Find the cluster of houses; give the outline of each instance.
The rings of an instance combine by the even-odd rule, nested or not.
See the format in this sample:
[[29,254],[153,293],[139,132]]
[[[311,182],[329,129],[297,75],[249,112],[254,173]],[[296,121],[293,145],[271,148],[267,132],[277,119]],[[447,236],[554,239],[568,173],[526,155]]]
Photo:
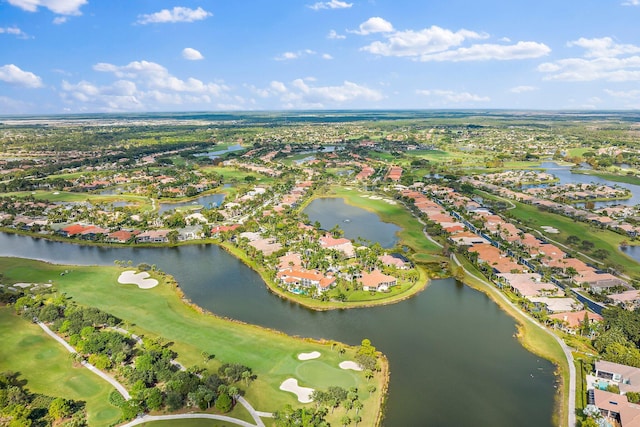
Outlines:
[[524,193],[537,197],[542,197],[556,201],[571,201],[575,202],[579,201],[600,200],[612,200],[628,198],[630,197],[629,191],[625,189],[617,188],[605,185],[599,185],[579,183],[570,183],[572,184],[554,185],[543,188],[530,188],[523,190]]
[[[450,188],[430,184],[419,191],[415,189],[404,189],[401,194],[414,201],[415,207],[431,221],[440,225],[447,234],[450,242],[466,248],[472,258],[480,265],[485,265],[498,287],[507,289],[530,302],[535,310],[544,309],[560,326],[570,331],[578,327],[586,312],[591,322],[602,320],[599,315],[584,311],[581,303],[565,293],[557,280],[544,281],[534,264],[538,264],[569,278],[576,285],[583,286],[593,292],[609,294],[610,301],[630,308],[640,302],[640,292],[634,290],[623,280],[611,274],[600,271],[575,258],[570,257],[558,247],[519,229],[474,201]],[[472,224],[483,224],[480,229]],[[623,288],[623,293],[612,292]]]
[[400,167],[396,166],[390,166],[386,176],[386,179],[388,179],[395,182],[399,182],[401,178],[403,171],[404,170]]
[[[365,268],[354,274],[341,273],[338,268],[332,267],[325,273],[315,270],[309,270],[304,268],[301,254],[293,252],[279,257],[276,276],[277,282],[289,292],[320,295],[335,285],[337,277],[342,277],[349,280],[355,279],[364,291],[379,292],[386,292],[397,285],[397,277],[385,274],[377,268],[370,270]],[[351,258],[355,256],[355,249],[349,239],[341,238],[334,238],[328,235],[319,238],[320,246],[327,249],[332,249],[342,252],[346,257]],[[379,260],[385,265],[404,269],[410,267],[406,262],[398,258],[386,254],[380,256]]]
[[[507,198],[536,206],[542,207],[551,211],[579,220],[589,222],[595,225],[608,228],[631,237],[635,237],[640,235],[640,226],[628,222],[619,216],[615,218],[608,216],[602,209],[600,214],[592,212],[588,210],[577,208],[569,204],[561,203],[533,196],[533,195],[515,191],[504,187],[488,183],[478,179],[469,178],[464,181],[478,188],[482,188],[491,192]],[[621,208],[611,212],[637,214],[636,210],[625,208]]]
[[556,179],[554,175],[544,172],[529,170],[515,170],[511,171],[504,171],[504,172],[485,174],[481,176],[483,180],[492,184],[504,186],[517,186],[527,184],[539,184],[551,182]]

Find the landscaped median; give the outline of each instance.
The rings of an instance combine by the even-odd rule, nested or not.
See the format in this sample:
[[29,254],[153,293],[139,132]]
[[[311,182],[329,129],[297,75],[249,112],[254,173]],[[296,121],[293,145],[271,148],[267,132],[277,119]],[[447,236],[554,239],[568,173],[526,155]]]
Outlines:
[[[329,343],[291,337],[279,332],[217,317],[184,303],[173,284],[173,279],[161,273],[152,273],[152,278],[159,280],[159,285],[149,289],[141,289],[134,285],[118,283],[118,278],[124,270],[116,267],[95,267],[54,265],[32,260],[12,258],[0,258],[0,269],[5,283],[21,282],[44,283],[51,281],[55,289],[63,292],[79,304],[98,308],[119,318],[131,326],[126,328],[138,335],[148,337],[161,337],[166,342],[173,342],[171,349],[178,353],[178,359],[185,367],[196,365],[216,371],[223,362],[240,363],[251,368],[256,377],[246,388],[246,398],[258,411],[273,412],[288,404],[297,407],[301,405],[292,393],[280,390],[281,383],[290,378],[295,378],[300,386],[321,390],[334,386],[358,388],[358,399],[364,404],[361,425],[374,426],[381,417],[382,401],[386,387],[388,368],[384,357],[378,358],[382,369],[368,381],[365,372],[341,369],[339,363],[355,359],[356,349],[342,345],[336,346]],[[38,367],[24,357],[3,358],[0,362],[1,369],[9,369],[22,372],[31,381],[39,377],[46,378],[49,367],[45,357]],[[24,334],[35,327],[6,310],[2,310],[2,338]],[[300,360],[298,356],[304,353],[321,355],[314,359]],[[341,411],[336,411],[335,419],[329,414],[329,422],[337,425]],[[376,392],[367,392],[367,384],[375,384]],[[89,405],[90,418],[100,415]],[[24,339],[15,342],[15,348],[26,345]],[[203,353],[216,356],[203,362]],[[242,412],[238,417],[245,417],[244,409],[235,409]],[[51,339],[45,336],[38,341]],[[101,399],[95,398],[96,406]],[[59,345],[52,341],[51,346]]]

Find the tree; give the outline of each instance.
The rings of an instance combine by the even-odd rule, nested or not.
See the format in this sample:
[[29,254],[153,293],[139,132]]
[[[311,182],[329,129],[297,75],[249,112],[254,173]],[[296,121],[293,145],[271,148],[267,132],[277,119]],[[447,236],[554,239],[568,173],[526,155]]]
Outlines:
[[232,406],[232,400],[230,396],[226,393],[221,393],[216,400],[215,405],[218,410],[224,413],[228,412],[231,410]]
[[352,419],[356,426],[362,421],[362,417],[361,416],[356,414]]
[[344,427],[345,427],[350,424],[351,424],[351,418],[347,415],[343,415],[345,416],[342,416],[340,421],[343,426]]
[[57,398],[53,400],[49,406],[48,412],[52,419],[56,421],[66,418],[72,413],[72,407],[71,402],[63,398]]

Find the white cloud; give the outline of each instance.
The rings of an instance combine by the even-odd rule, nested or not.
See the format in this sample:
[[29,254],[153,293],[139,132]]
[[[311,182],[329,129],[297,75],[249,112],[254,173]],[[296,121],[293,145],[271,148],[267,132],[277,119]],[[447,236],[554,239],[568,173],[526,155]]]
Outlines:
[[59,17],[55,17],[52,22],[56,25],[60,25],[66,23],[68,20],[69,19],[65,16],[57,16]]
[[192,107],[196,105],[200,108],[210,108],[214,101],[229,98],[225,93],[230,89],[222,84],[212,83],[206,83],[194,78],[180,79],[172,75],[161,65],[145,61],[136,61],[124,66],[118,66],[106,63],[99,63],[94,66],[95,71],[112,73],[119,79],[110,84],[99,86],[87,81],[82,81],[75,83],[63,82],[60,95],[65,102],[72,110],[85,111],[158,111],[173,107],[186,105]]
[[9,64],[0,67],[0,80],[8,83],[29,88],[38,88],[43,86],[42,82],[40,77],[31,72],[21,70],[20,68],[13,64]]
[[268,87],[264,89],[260,89],[253,87],[249,87],[252,91],[263,98],[274,97],[280,100],[286,108],[320,108],[340,106],[350,102],[364,101],[371,102],[382,100],[384,97],[381,92],[349,81],[344,81],[342,85],[336,86],[314,86],[315,78],[306,78],[293,80],[289,85],[279,81],[272,81]]
[[476,44],[466,48],[460,48],[432,54],[428,54],[420,56],[420,61],[451,61],[455,62],[464,61],[508,60],[536,58],[550,54],[551,49],[544,44],[535,42],[525,42],[521,41],[513,45],[483,44]]
[[628,0],[624,2],[621,4],[624,6],[640,6],[640,0]]
[[191,48],[187,48],[183,49],[182,54],[183,58],[189,60],[200,60],[204,59],[204,57],[198,50]]
[[583,57],[590,58],[613,57],[640,52],[640,47],[628,44],[617,44],[609,37],[604,37],[602,38],[597,38],[591,39],[583,38],[567,43],[569,47],[577,46],[583,48],[587,51]]
[[448,90],[417,90],[416,93],[433,99],[438,103],[449,104],[473,103],[480,102],[489,102],[490,98],[489,97],[472,94],[468,92],[456,92]]
[[18,36],[16,37],[21,38],[25,39],[30,37],[19,28],[14,26],[12,27],[0,27],[0,34],[5,34]]
[[312,56],[318,53],[310,49],[305,49],[294,52],[288,51],[290,52],[285,52],[273,58],[277,61],[286,61],[291,60],[298,59],[305,56]]
[[606,89],[605,88],[605,93],[606,93],[612,97],[616,98],[625,99],[630,99],[634,100],[636,99],[640,99],[640,90],[621,91],[617,91]]
[[80,8],[85,4],[87,4],[87,0],[8,0],[9,4],[13,5],[30,12],[36,12],[39,7],[44,7],[57,14],[64,15],[81,15]]
[[155,90],[166,90],[174,92],[180,92],[208,94],[215,96],[219,96],[229,88],[224,85],[214,83],[206,83],[194,78],[190,78],[182,80],[170,74],[166,68],[159,64],[147,61],[135,61],[123,66],[118,66],[107,63],[99,63],[93,66],[96,71],[113,73],[117,78],[125,78],[137,80],[139,84]]
[[388,33],[394,31],[393,25],[389,22],[380,17],[372,17],[360,25],[358,30],[349,31],[356,34],[365,35],[376,33]]
[[546,80],[572,81],[592,81],[596,80],[617,81],[635,81],[640,80],[640,55],[632,55],[640,52],[640,47],[627,44],[618,44],[609,37],[590,39],[583,38],[568,43],[569,47],[577,46],[586,50],[582,58],[567,58],[540,64],[537,68],[539,72],[547,73]]
[[327,36],[328,39],[338,40],[339,39],[344,39],[347,37],[344,35],[339,34],[334,30],[330,30]]
[[325,53],[323,54],[322,55],[322,59],[328,60],[332,60],[333,59],[332,55],[328,54],[329,53]]
[[353,5],[353,3],[348,3],[343,1],[337,0],[331,0],[327,2],[317,2],[312,5],[308,5],[308,7],[316,11],[324,9],[338,9],[351,8]]
[[177,6],[172,9],[164,9],[156,13],[139,15],[137,23],[143,25],[153,23],[166,23],[189,22],[203,20],[212,15],[213,14],[199,7],[197,9],[193,9]]
[[538,89],[538,88],[533,86],[521,85],[522,86],[517,86],[510,89],[509,92],[518,94],[521,93],[534,91]]
[[386,41],[376,41],[361,49],[377,55],[388,56],[410,56],[415,57],[437,52],[445,51],[451,47],[460,45],[467,39],[478,39],[485,38],[488,36],[463,29],[455,32],[436,26],[417,31],[410,30],[404,31],[397,31],[386,36]]
[[[385,29],[382,34],[384,40],[375,41],[360,49],[376,55],[392,57],[410,57],[416,60],[425,61],[455,61],[506,60],[535,58],[546,55],[552,50],[544,44],[530,41],[521,41],[514,44],[472,44],[467,47],[460,47],[467,41],[490,38],[488,34],[462,29],[454,31],[434,25],[421,30],[412,30],[394,31],[391,24],[383,20],[388,26],[374,25],[366,26],[372,19],[361,25],[359,31],[353,31],[358,34],[365,35],[372,33],[371,28]],[[509,40],[504,38],[500,40]]]

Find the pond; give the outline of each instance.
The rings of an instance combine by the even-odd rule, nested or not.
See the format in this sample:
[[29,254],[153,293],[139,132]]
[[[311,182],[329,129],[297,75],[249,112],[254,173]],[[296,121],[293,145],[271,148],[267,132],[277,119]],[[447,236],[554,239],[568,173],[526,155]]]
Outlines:
[[365,337],[389,357],[391,380],[384,425],[390,427],[427,425],[431,426],[484,427],[528,427],[551,426],[555,388],[554,365],[524,350],[515,337],[516,323],[485,295],[451,279],[436,280],[423,292],[411,299],[397,304],[372,308],[316,312],[279,298],[269,292],[258,275],[238,260],[214,245],[193,245],[170,248],[108,248],[75,245],[0,233],[0,255],[33,258],[57,263],[113,265],[114,260],[132,260],[134,265],[143,262],[156,265],[176,278],[186,296],[204,308],[216,314],[306,337],[334,339],[356,346]]
[[225,198],[225,193],[217,193],[198,197],[187,202],[169,203],[159,203],[159,208],[158,213],[161,214],[167,211],[176,209],[178,208],[196,205],[200,205],[205,208],[218,207],[222,204]]
[[214,151],[203,153],[196,154],[193,156],[198,157],[207,157],[211,159],[212,160],[214,160],[218,158],[222,155],[231,152],[239,151],[244,149],[245,148],[238,144],[237,145],[233,145],[223,150]]
[[624,247],[620,247],[620,250],[627,255],[639,262],[640,262],[640,246],[626,246]]
[[313,224],[317,220],[323,229],[330,230],[337,224],[344,232],[344,237],[354,241],[359,237],[373,242],[377,242],[384,248],[390,248],[396,245],[398,241],[397,233],[402,229],[394,224],[382,222],[376,214],[354,206],[349,205],[341,198],[320,198],[312,201],[304,210]]
[[570,166],[561,166],[554,162],[542,162],[540,167],[551,173],[559,179],[559,184],[573,184],[577,183],[596,184],[615,186],[628,189],[631,193],[632,197],[629,199],[604,202],[595,202],[596,208],[620,204],[632,206],[640,204],[640,185],[611,181],[597,176],[572,173]]

